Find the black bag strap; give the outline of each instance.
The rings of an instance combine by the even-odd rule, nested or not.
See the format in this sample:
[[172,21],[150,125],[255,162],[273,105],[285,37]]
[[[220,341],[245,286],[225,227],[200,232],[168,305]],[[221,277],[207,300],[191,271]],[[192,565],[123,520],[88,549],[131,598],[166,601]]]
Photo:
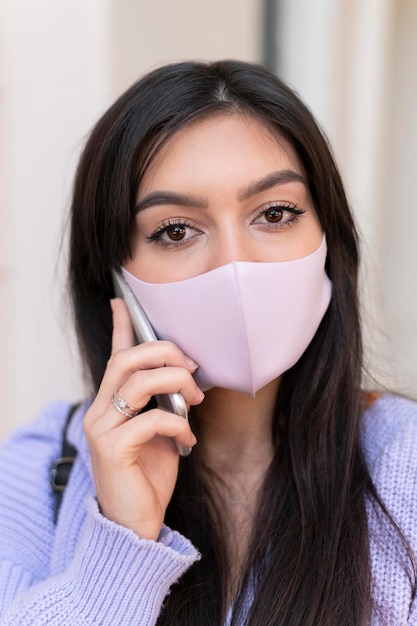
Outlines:
[[63,493],[67,485],[73,464],[77,455],[77,449],[70,443],[67,438],[68,429],[72,418],[80,404],[73,404],[70,408],[65,424],[62,435],[62,443],[60,456],[53,463],[50,470],[50,478],[51,484],[54,494],[54,523],[57,524],[58,514],[62,501]]

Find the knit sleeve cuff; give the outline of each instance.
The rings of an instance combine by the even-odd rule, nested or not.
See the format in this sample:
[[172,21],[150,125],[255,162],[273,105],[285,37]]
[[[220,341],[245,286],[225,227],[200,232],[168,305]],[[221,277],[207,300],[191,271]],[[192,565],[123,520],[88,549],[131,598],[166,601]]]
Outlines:
[[180,534],[164,526],[157,541],[141,539],[132,531],[116,524],[101,515],[95,500],[91,498],[87,503],[88,514],[85,532],[71,567],[75,587],[73,596],[79,599],[80,604],[79,609],[80,614],[92,614],[103,617],[103,624],[129,623],[142,624],[153,624],[159,614],[162,603],[170,588],[200,556],[192,544]]
[[[100,514],[96,501],[91,497],[87,502],[87,517],[83,535],[71,565],[67,570],[32,587],[13,601],[0,619],[2,626],[19,626],[23,624],[30,626],[61,626],[90,625],[113,626],[117,624],[134,624],[138,626],[151,626],[156,623],[164,600],[171,587],[200,556],[191,543],[177,532],[163,526],[158,541],[141,539],[132,531],[109,521]],[[16,571],[11,565],[3,574],[22,582],[22,572]],[[12,595],[17,582],[12,580],[8,590]]]

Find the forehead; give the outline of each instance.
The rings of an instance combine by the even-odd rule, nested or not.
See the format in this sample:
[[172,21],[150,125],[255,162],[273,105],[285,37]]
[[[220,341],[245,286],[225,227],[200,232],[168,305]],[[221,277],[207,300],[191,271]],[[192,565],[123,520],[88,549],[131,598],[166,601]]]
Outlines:
[[242,176],[252,175],[255,179],[257,175],[264,175],[267,170],[291,169],[303,175],[303,169],[299,158],[294,148],[277,128],[253,116],[235,113],[220,113],[189,123],[162,141],[161,145],[147,167],[142,179],[139,191],[161,184],[176,186],[182,182],[194,180],[204,181],[205,177],[216,175],[223,175],[241,170]]

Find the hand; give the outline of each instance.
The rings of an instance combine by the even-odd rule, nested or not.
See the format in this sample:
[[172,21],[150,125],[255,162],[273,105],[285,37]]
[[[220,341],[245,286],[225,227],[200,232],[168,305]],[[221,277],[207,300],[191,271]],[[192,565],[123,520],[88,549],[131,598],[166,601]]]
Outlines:
[[192,377],[197,365],[170,342],[156,341],[134,346],[134,337],[129,315],[122,299],[116,299],[112,302],[113,318],[113,329],[112,352],[100,389],[84,420],[84,427],[90,451],[99,507],[103,515],[115,522],[131,529],[142,538],[157,539],[177,480],[179,457],[174,441],[185,447],[192,447],[197,442],[188,423],[184,418],[160,409],[153,409],[130,419],[119,413],[112,404],[111,397],[117,391],[124,400],[137,409],[144,408],[154,394],[181,392],[188,406],[201,403],[204,396]]

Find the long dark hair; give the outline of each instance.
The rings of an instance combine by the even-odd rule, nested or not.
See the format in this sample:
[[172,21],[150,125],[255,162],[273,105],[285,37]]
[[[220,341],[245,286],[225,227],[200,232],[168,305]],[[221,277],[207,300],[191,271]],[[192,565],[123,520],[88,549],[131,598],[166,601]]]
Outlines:
[[[232,624],[271,625],[362,625],[369,622],[372,609],[371,582],[366,504],[368,498],[383,510],[362,457],[358,430],[363,409],[361,401],[362,350],[357,295],[358,255],[357,235],[338,171],[327,143],[308,109],[286,85],[261,66],[235,61],[211,63],[181,63],[157,69],[135,84],[114,104],[93,129],[80,160],[73,193],[70,250],[70,287],[76,327],[82,355],[95,390],[99,386],[111,351],[111,320],[109,300],[113,293],[108,269],[127,260],[131,252],[136,193],[145,169],[162,144],[180,128],[194,120],[221,113],[238,113],[253,116],[269,127],[275,127],[294,147],[304,168],[313,201],[327,238],[328,252],[326,268],[333,285],[331,304],[312,342],[298,363],[284,375],[277,398],[272,436],[276,451],[259,495],[258,508],[240,588],[234,604]],[[197,448],[190,457],[181,461],[179,478],[165,521],[191,539],[204,557],[185,574],[167,598],[159,623],[206,626],[223,623],[226,614],[227,564],[220,511],[216,508],[206,469],[201,464]],[[253,605],[244,619],[245,599],[253,586],[255,590]]]

